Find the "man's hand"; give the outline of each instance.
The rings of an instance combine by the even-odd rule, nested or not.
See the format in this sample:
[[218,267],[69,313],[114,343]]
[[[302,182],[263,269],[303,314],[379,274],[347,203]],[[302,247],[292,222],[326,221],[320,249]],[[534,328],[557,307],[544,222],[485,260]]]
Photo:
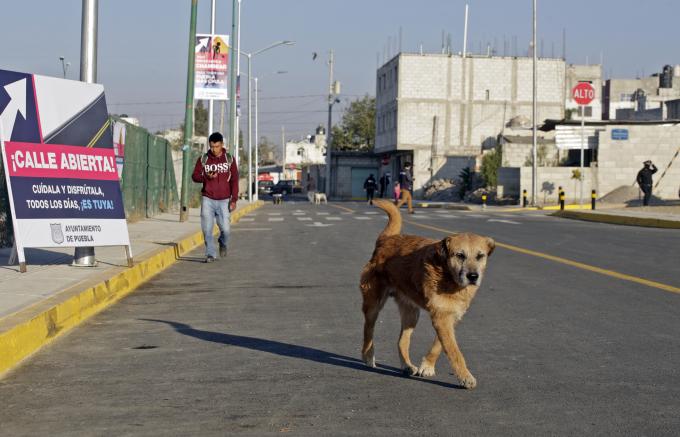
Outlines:
[[217,172],[210,172],[206,173],[206,174],[209,179],[215,179],[213,178],[217,177]]
[[230,212],[235,210],[236,208],[236,206],[237,202],[235,201],[231,201],[229,205],[229,210]]

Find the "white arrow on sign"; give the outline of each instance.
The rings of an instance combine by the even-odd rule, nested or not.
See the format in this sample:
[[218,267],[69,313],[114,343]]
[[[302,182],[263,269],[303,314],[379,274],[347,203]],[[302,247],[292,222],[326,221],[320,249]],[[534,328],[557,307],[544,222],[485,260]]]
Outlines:
[[196,46],[195,50],[198,51],[202,48],[207,48],[209,39],[210,38],[206,37],[204,38],[199,38],[199,44],[197,45]]
[[520,225],[521,223],[509,220],[497,219],[489,219],[488,222],[495,222],[511,224]]
[[9,102],[0,116],[0,123],[2,123],[3,132],[5,136],[5,140],[10,140],[12,136],[14,126],[16,119],[17,112],[19,112],[25,120],[26,118],[26,80],[25,78],[9,84],[4,87],[10,98]]
[[331,224],[327,224],[319,222],[314,222],[313,224],[309,224],[305,226],[314,227],[323,227],[334,226]]

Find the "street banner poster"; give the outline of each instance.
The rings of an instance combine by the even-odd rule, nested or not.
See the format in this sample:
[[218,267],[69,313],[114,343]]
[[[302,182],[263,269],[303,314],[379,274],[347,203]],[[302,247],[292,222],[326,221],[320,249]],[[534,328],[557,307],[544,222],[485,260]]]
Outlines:
[[73,247],[126,246],[129,261],[132,257],[110,121],[103,86],[44,76],[0,70],[0,144],[14,228],[15,244],[20,265],[25,268],[24,248],[40,247]]
[[229,35],[197,34],[195,42],[195,61],[194,98],[201,100],[228,100],[228,79]]

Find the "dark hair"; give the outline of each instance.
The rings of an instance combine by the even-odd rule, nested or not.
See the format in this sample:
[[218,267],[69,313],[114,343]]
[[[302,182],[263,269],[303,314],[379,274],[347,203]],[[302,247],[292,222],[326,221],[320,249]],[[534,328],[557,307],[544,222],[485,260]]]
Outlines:
[[404,168],[408,168],[411,167],[411,163],[409,162],[405,162],[404,164]]
[[213,132],[209,137],[209,142],[212,143],[223,142],[224,140],[223,136],[222,134],[218,132]]

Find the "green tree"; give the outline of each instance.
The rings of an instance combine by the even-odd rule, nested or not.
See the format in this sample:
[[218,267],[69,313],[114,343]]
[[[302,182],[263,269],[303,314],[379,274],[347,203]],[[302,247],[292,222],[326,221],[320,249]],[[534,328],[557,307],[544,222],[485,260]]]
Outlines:
[[[203,105],[203,101],[199,100],[195,107],[194,112],[194,136],[208,136],[208,110]],[[183,135],[184,129],[184,121],[180,125],[180,129]]]
[[[361,98],[352,101],[343,113],[342,120],[339,126],[333,126],[332,148],[338,150],[372,150],[375,143],[375,98],[367,95]],[[341,131],[336,136],[336,127]]]
[[502,164],[502,153],[500,147],[497,148],[483,156],[481,167],[481,174],[487,187],[492,188],[497,186],[498,178],[498,170]]

